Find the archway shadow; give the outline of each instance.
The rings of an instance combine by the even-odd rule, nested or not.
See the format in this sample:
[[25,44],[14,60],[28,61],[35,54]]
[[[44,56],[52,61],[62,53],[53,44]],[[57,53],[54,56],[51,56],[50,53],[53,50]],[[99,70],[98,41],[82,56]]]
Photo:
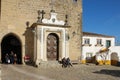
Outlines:
[[5,35],[2,40],[1,45],[1,59],[2,63],[8,63],[5,58],[6,56],[6,54],[8,54],[8,58],[9,58],[11,62],[10,61],[11,65],[14,61],[11,59],[11,53],[13,53],[13,56],[16,54],[17,61],[15,62],[18,64],[22,64],[22,54],[21,49],[22,51],[21,45],[21,41],[19,37],[20,36],[15,35],[17,34],[11,33],[9,33]]
[[103,70],[93,72],[93,73],[100,74],[111,75],[111,76],[120,77],[120,70],[113,70],[105,69],[101,69]]

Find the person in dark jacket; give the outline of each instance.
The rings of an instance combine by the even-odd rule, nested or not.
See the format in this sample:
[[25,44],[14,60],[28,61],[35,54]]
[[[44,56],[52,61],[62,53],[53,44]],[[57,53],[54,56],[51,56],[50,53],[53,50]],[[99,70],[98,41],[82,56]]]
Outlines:
[[62,60],[62,67],[66,68],[67,66],[66,62],[66,58],[64,57]]
[[72,64],[69,57],[66,59],[66,63],[69,68],[71,66],[72,68]]
[[13,64],[14,64],[14,54],[11,50],[10,59],[10,63]]
[[8,54],[6,54],[5,57],[5,63],[8,63],[6,64],[10,63],[10,59]]

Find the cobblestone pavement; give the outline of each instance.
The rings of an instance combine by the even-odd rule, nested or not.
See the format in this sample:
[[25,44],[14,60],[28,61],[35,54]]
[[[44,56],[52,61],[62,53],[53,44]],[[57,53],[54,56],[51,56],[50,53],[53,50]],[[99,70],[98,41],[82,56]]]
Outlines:
[[105,65],[101,66],[97,66],[93,64],[86,65],[84,64],[73,65],[73,67],[67,68],[62,68],[61,66],[53,67],[47,67],[49,66],[45,67],[46,66],[37,68],[31,66],[23,65],[8,65],[2,64],[2,80],[120,80],[120,67],[114,66]]

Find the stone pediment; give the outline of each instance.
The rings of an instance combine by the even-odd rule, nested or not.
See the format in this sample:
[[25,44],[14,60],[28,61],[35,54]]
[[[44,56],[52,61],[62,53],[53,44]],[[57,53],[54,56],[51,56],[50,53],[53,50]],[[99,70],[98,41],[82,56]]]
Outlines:
[[65,23],[65,22],[61,20],[57,20],[57,13],[53,12],[51,12],[50,15],[50,19],[44,19],[43,18],[42,23],[49,24],[62,25],[66,24]]

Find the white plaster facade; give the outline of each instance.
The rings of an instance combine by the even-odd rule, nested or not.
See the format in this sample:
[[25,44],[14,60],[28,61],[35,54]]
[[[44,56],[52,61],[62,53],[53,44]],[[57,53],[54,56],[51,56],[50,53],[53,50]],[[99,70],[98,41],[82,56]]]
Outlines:
[[[87,57],[92,58],[90,57],[96,56],[96,60],[101,61],[102,59],[101,55],[100,57],[101,54],[96,54],[99,53],[100,50],[107,47],[106,45],[108,40],[109,41],[110,41],[109,51],[107,52],[102,53],[105,57],[106,55],[106,60],[110,61],[109,62],[108,65],[111,61],[111,54],[113,53],[117,53],[117,54],[119,57],[120,58],[120,46],[115,46],[115,37],[111,36],[104,35],[93,33],[83,32],[82,43],[82,59],[83,63],[86,63],[86,59]],[[97,40],[101,40],[100,44],[97,43]],[[85,40],[90,40],[87,42],[85,42]],[[119,61],[120,59],[118,59],[116,60]]]

